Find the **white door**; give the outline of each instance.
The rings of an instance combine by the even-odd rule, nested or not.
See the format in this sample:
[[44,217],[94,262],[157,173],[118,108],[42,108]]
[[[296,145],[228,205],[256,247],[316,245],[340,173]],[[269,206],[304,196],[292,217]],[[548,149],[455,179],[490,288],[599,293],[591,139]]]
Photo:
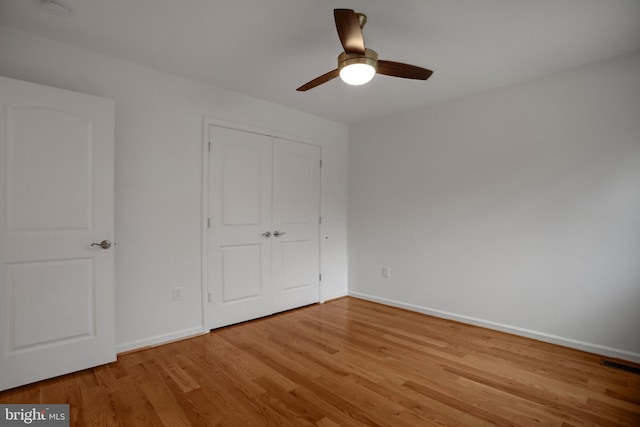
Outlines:
[[90,245],[104,241],[113,242],[113,160],[114,103],[109,100],[1,77],[0,79],[0,390],[6,389],[109,362],[115,360],[114,327],[114,249]]
[[209,233],[208,270],[210,302],[209,327],[214,328],[272,314],[271,263],[271,230],[272,156],[271,139],[266,136],[224,128],[211,126],[210,131],[211,148],[209,155]]
[[209,216],[207,269],[209,302],[208,317],[211,329],[268,315],[281,311],[313,303],[319,301],[319,225],[320,181],[319,171],[320,149],[312,145],[278,139],[256,133],[211,126],[210,132],[208,216]]
[[272,245],[274,300],[274,312],[282,311],[317,302],[319,298],[319,260],[320,164],[320,148],[316,146],[277,138],[274,142],[273,161],[274,166],[273,179],[273,236]]

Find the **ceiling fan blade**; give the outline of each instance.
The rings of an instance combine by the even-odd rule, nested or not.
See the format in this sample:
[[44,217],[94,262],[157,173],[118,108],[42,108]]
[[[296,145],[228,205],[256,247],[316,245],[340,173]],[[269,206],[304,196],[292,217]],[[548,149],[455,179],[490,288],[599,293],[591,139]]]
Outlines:
[[378,68],[377,73],[397,77],[421,80],[426,80],[432,75],[433,71],[424,68],[402,63],[394,62],[392,61],[378,60]]
[[339,75],[339,69],[335,69],[322,75],[312,80],[296,89],[298,91],[306,91],[327,82],[331,80]]
[[346,53],[352,53],[365,54],[365,49],[362,31],[359,20],[354,10],[348,9],[334,9],[334,15],[336,26],[341,43]]

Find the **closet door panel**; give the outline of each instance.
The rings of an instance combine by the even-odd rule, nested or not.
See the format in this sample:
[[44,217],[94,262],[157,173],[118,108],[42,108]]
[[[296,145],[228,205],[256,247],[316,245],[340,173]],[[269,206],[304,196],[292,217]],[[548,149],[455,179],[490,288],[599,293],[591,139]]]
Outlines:
[[318,302],[319,298],[319,237],[320,187],[320,148],[316,146],[277,138],[274,142],[273,161],[273,223],[274,235],[272,244],[273,250],[273,282],[275,311],[282,311]]
[[269,137],[247,132],[212,126],[210,130],[211,149],[209,155],[209,222],[208,245],[208,292],[211,300],[208,306],[209,327],[214,328],[253,319],[273,313],[271,281],[271,239],[263,234],[270,230],[271,223],[272,177],[272,145]]

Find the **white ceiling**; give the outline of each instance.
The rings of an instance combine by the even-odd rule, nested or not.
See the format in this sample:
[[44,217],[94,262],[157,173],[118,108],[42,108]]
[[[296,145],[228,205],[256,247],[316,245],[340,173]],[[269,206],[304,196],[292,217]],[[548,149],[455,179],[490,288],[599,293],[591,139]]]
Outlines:
[[[73,11],[66,19],[51,15],[38,7],[40,0],[0,0],[0,25],[34,34],[235,91],[348,124],[365,121],[526,80],[640,49],[640,0],[252,0],[63,0]],[[364,32],[366,46],[377,51],[382,59],[409,63],[434,70],[433,76],[425,82],[401,79],[379,75],[368,85],[351,88],[337,79],[306,92],[295,92],[298,86],[336,67],[341,48],[333,19],[333,8],[350,8],[369,16]]]

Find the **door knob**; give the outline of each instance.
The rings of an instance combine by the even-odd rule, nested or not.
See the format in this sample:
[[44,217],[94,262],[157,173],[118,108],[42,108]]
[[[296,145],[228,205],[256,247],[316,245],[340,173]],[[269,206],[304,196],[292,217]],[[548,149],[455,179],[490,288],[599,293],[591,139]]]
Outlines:
[[263,235],[263,236],[267,238],[269,238],[271,235],[270,231],[268,231],[261,234]]
[[109,249],[111,246],[111,242],[107,240],[103,240],[102,242],[98,243],[92,243],[91,246],[98,246],[102,248],[103,249]]
[[278,237],[282,235],[286,234],[286,232],[273,231],[275,232],[273,233],[275,237]]

